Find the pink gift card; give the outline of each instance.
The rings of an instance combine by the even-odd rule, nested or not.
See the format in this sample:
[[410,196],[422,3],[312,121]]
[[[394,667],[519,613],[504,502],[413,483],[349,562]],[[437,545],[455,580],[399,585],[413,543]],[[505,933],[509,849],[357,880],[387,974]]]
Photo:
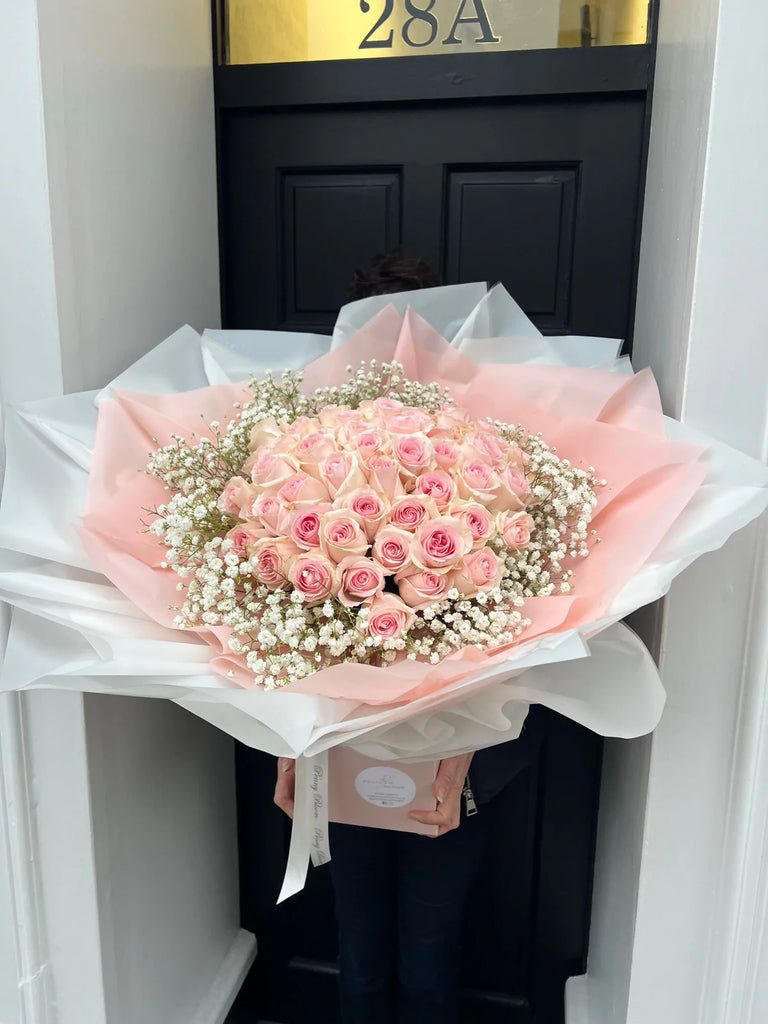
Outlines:
[[439,764],[437,760],[407,764],[397,761],[379,761],[368,758],[347,747],[337,746],[329,751],[329,819],[335,822],[404,831],[433,836],[437,835],[437,826],[422,824],[409,818],[408,813],[412,810],[434,810],[438,806],[432,789]]

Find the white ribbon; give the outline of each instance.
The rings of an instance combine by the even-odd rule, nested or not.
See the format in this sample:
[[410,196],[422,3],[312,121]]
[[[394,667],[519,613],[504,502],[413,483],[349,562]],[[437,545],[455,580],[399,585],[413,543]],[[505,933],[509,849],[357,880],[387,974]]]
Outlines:
[[315,867],[327,863],[331,858],[329,839],[328,810],[328,752],[324,751],[310,757],[300,756],[295,763],[295,787],[294,812],[288,860],[283,883],[277,902],[281,902],[303,889],[310,859]]

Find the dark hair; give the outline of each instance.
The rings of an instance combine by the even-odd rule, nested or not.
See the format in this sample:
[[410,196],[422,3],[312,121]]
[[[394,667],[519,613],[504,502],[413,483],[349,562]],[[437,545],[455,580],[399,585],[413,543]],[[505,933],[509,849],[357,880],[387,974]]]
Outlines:
[[371,296],[390,294],[398,292],[439,286],[441,282],[439,275],[430,264],[421,258],[404,256],[399,251],[377,256],[367,270],[356,270],[350,288],[350,300],[364,299]]

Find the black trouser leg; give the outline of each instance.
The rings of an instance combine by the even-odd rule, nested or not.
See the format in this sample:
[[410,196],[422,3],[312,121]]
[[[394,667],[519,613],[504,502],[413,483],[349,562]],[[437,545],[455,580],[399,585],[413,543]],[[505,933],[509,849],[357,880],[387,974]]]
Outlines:
[[395,850],[396,832],[346,825],[330,824],[330,839],[332,857],[330,865],[335,894],[339,941],[341,1019],[344,1024],[396,1024],[396,1008],[397,910],[395,876],[396,861]]
[[482,858],[495,816],[493,803],[479,809],[478,815],[463,818],[459,828],[435,839],[402,833],[399,838],[397,874],[398,881],[399,935],[400,1024],[456,1024],[459,1020],[459,980],[463,923],[467,899]]

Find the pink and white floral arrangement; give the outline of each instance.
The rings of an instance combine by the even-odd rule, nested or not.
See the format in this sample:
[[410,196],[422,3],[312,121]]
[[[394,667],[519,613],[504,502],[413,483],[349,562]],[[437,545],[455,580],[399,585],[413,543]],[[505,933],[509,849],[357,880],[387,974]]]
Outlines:
[[163,481],[173,495],[155,510],[149,529],[166,547],[164,566],[176,572],[184,598],[177,610],[177,627],[217,630],[257,684],[272,690],[331,665],[349,661],[383,666],[406,657],[435,664],[468,645],[494,651],[518,641],[528,623],[523,614],[526,599],[571,591],[576,560],[589,554],[598,481],[592,468],[577,469],[521,425],[473,419],[438,384],[426,385],[405,378],[401,364],[371,362],[352,372],[348,383],[303,394],[301,371],[252,382],[253,399],[235,408],[229,425],[210,424],[209,436],[181,438],[152,452],[147,472]]

